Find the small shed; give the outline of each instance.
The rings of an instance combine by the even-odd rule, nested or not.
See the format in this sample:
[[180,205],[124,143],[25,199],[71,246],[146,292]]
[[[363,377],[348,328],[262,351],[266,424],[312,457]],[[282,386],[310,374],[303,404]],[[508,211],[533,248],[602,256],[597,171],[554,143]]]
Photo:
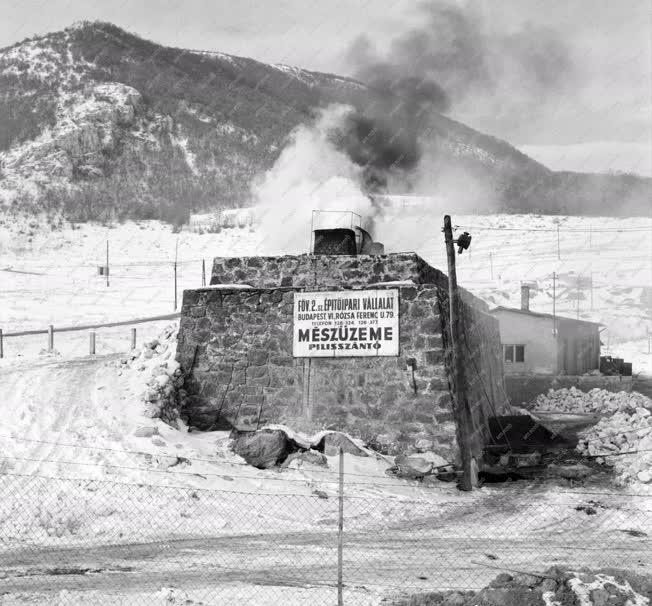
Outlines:
[[528,373],[554,375],[581,375],[594,370],[600,370],[600,323],[580,320],[544,313],[535,312],[522,308],[497,307],[490,312],[498,319],[503,355],[504,371],[506,375]]

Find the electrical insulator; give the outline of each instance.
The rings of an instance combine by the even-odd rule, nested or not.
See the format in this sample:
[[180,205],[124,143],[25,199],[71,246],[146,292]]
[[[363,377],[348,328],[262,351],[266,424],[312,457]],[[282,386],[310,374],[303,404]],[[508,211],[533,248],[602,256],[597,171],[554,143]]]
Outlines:
[[458,254],[461,254],[464,250],[468,249],[471,243],[472,236],[467,232],[465,232],[457,238]]

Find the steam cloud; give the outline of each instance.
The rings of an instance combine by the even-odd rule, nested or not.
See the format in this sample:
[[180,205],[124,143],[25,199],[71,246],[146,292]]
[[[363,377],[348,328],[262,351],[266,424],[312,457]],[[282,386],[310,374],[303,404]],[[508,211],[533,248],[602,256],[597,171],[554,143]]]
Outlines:
[[320,224],[314,226],[324,228],[341,226],[340,222],[348,223],[349,217],[343,212],[341,216],[331,211],[352,211],[369,218],[376,213],[370,198],[363,192],[363,169],[352,162],[347,154],[334,146],[332,138],[347,120],[353,109],[342,105],[332,105],[320,112],[314,123],[299,125],[292,133],[290,142],[286,145],[274,165],[253,188],[253,196],[263,213],[261,232],[266,238],[258,244],[258,251],[262,254],[295,254],[308,252],[310,245],[310,229],[313,218],[313,211],[330,211],[317,218]]

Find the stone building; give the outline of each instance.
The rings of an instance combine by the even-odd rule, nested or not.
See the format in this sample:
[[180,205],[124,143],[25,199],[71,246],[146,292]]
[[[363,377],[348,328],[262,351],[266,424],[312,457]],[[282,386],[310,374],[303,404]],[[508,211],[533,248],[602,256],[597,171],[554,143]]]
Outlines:
[[[451,460],[457,456],[456,427],[449,381],[447,277],[413,253],[378,255],[306,255],[273,257],[215,258],[209,287],[184,292],[177,358],[186,373],[186,394],[181,413],[190,425],[205,430],[231,428],[251,431],[270,423],[280,423],[306,431],[328,428],[346,431],[388,453],[433,451]],[[396,352],[362,357],[354,350],[336,358],[314,346],[320,357],[298,356],[295,324],[298,320],[295,300],[317,293],[354,297],[371,288],[382,303],[383,293],[397,294],[396,331],[384,334],[396,339]],[[472,447],[476,457],[482,456],[488,417],[506,412],[498,322],[483,302],[462,290],[462,319],[464,339],[460,349],[466,372],[474,429]],[[371,327],[357,334],[376,335]],[[311,333],[300,331],[300,340]],[[321,328],[311,335],[319,339]]]

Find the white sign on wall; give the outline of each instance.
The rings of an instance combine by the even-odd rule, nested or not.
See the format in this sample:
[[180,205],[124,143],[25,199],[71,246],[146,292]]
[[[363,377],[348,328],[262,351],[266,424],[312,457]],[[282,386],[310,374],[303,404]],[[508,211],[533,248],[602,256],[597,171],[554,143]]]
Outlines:
[[323,292],[295,292],[294,297],[293,338],[293,357],[322,357],[399,356],[399,302],[398,289],[383,289],[381,290],[367,290]]

